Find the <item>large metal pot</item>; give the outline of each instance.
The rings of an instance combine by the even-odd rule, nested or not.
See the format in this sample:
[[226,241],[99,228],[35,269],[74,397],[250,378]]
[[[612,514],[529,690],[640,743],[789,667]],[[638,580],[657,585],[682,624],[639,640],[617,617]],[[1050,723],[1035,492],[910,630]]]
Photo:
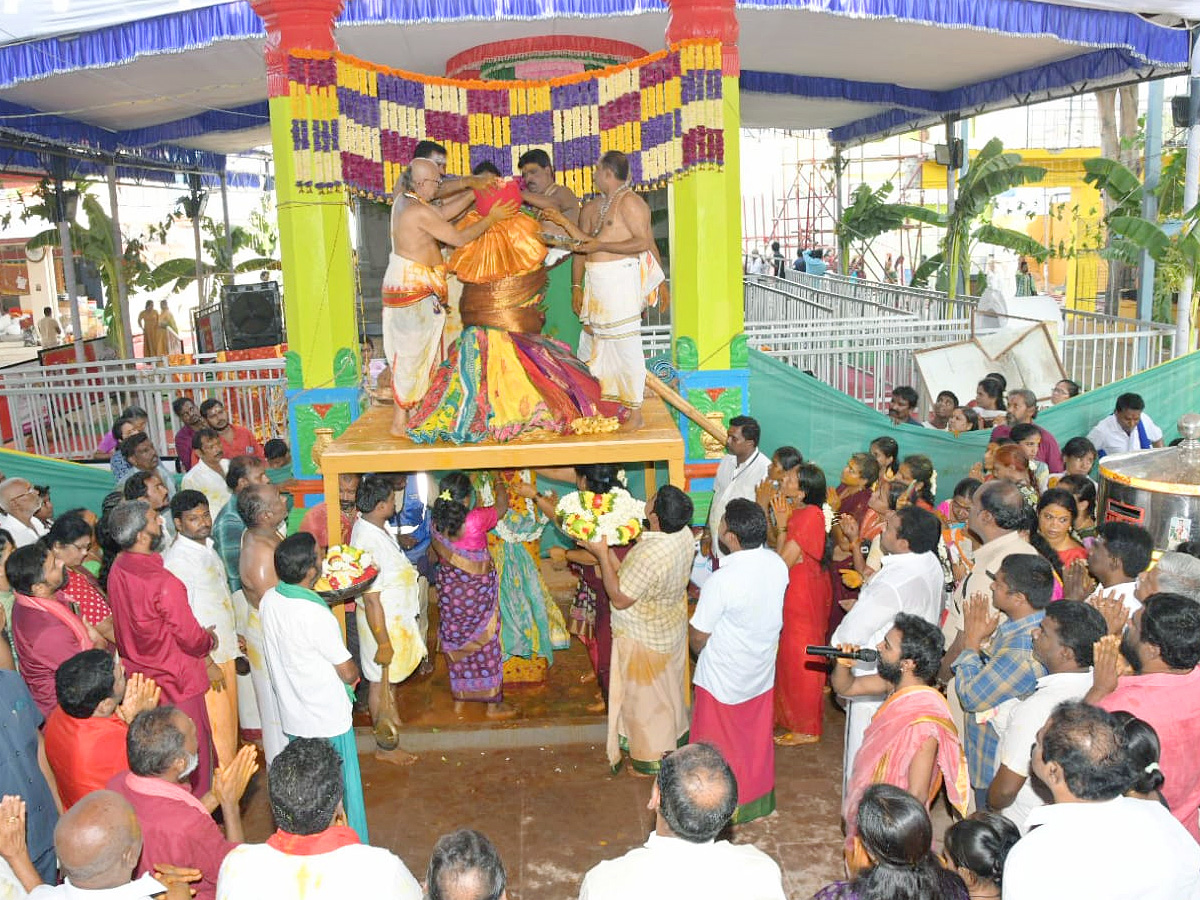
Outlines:
[[1189,413],[1179,419],[1178,429],[1184,440],[1174,447],[1108,456],[1101,461],[1097,521],[1124,521],[1146,528],[1153,537],[1156,550],[1160,552],[1171,550],[1183,540],[1200,540],[1200,415]]

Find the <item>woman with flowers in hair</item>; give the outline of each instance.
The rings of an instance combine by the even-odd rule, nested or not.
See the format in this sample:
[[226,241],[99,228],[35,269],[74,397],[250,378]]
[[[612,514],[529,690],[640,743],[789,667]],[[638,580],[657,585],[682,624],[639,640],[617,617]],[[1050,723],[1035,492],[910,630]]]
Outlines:
[[826,675],[825,661],[807,657],[805,645],[824,643],[832,601],[832,584],[827,570],[830,557],[828,536],[829,524],[823,507],[827,490],[825,475],[815,464],[803,464],[784,475],[783,495],[792,494],[796,499],[790,515],[783,496],[779,495],[772,501],[777,520],[787,522],[786,530],[779,539],[775,548],[789,568],[789,582],[784,602],[783,623],[778,652],[775,687],[775,724],[786,730],[774,739],[781,746],[815,743],[821,737]]
[[453,472],[439,482],[439,494],[432,507],[433,547],[437,561],[435,580],[438,598],[440,648],[446,656],[456,713],[465,711],[465,703],[471,701],[488,703],[487,716],[494,718],[511,718],[516,712],[503,702],[503,663],[500,635],[499,585],[486,538],[507,508],[507,492],[500,490],[494,505],[483,506],[476,504],[476,491],[466,473]]

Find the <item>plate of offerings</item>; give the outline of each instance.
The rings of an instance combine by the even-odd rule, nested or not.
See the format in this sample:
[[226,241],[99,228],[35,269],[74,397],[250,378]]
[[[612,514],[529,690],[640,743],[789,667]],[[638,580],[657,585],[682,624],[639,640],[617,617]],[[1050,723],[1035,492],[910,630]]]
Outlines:
[[323,561],[321,574],[312,589],[331,604],[343,603],[361,596],[369,589],[380,572],[370,553],[347,545],[335,545],[329,549]]
[[595,541],[605,537],[609,546],[622,546],[632,542],[641,534],[645,507],[644,502],[633,497],[624,489],[616,488],[604,494],[588,491],[576,491],[563,496],[555,509],[561,529],[574,540]]

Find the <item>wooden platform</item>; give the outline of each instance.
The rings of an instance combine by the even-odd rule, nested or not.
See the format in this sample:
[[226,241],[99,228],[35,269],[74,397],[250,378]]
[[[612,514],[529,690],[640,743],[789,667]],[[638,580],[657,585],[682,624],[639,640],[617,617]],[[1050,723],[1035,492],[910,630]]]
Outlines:
[[533,435],[506,442],[487,441],[461,445],[445,442],[422,444],[389,435],[392,407],[371,407],[336,440],[328,445],[320,460],[329,517],[329,544],[341,542],[337,477],[344,473],[387,472],[414,472],[514,468],[544,468],[599,463],[646,466],[646,491],[654,491],[654,462],[666,461],[671,484],[683,488],[685,444],[673,417],[661,399],[648,391],[642,410],[646,425],[637,431],[621,431],[597,435]]

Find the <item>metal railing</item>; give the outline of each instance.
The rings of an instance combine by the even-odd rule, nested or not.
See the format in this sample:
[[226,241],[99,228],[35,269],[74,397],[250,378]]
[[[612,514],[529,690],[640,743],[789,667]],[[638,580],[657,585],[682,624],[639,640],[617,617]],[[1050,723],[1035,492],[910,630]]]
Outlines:
[[171,411],[171,403],[177,396],[188,395],[198,404],[211,397],[221,400],[233,421],[252,430],[261,441],[287,434],[286,382],[283,359],[266,359],[225,362],[204,361],[191,365],[168,365],[165,358],[87,362],[82,369],[76,364],[42,367],[37,364],[0,370],[0,393],[6,398],[15,448],[64,459],[83,460],[92,458],[97,444],[125,406],[142,406],[149,415],[147,430],[161,457],[174,456],[173,435],[178,426]]
[[913,354],[938,345],[966,340],[972,336],[972,323],[968,320],[925,321],[909,317],[885,316],[795,324],[776,322],[746,323],[746,333],[749,346],[790,364],[847,394],[876,408],[883,408],[893,388],[902,384],[915,385],[921,383]]
[[967,318],[976,305],[974,298],[952,300],[944,293],[921,288],[852,278],[833,273],[817,276],[794,271],[788,271],[786,282],[810,292],[816,292],[823,298],[834,296],[871,303],[877,307],[889,309],[923,318],[940,320],[958,318]]
[[[928,349],[957,338],[945,339],[947,323],[960,323],[967,329],[965,338],[999,322],[980,312],[975,297],[952,299],[938,292],[833,275],[815,276],[792,271],[785,280],[766,276],[747,277],[745,284],[746,326],[748,336],[761,325],[774,334],[796,323],[821,320],[827,323],[844,321],[861,330],[864,319],[879,318],[878,327],[903,331],[914,349]],[[1073,309],[1063,309],[1058,327],[1058,348],[1067,376],[1089,389],[1124,378],[1171,358],[1173,328],[1169,325]],[[921,321],[930,327],[923,335],[918,327],[904,331],[899,322]],[[823,351],[835,355],[857,350],[829,345]],[[913,371],[909,363],[889,365],[889,371]],[[840,372],[842,363],[832,359],[826,365]],[[872,398],[849,392],[869,402],[879,395],[873,389]],[[799,367],[813,370],[812,364]]]

